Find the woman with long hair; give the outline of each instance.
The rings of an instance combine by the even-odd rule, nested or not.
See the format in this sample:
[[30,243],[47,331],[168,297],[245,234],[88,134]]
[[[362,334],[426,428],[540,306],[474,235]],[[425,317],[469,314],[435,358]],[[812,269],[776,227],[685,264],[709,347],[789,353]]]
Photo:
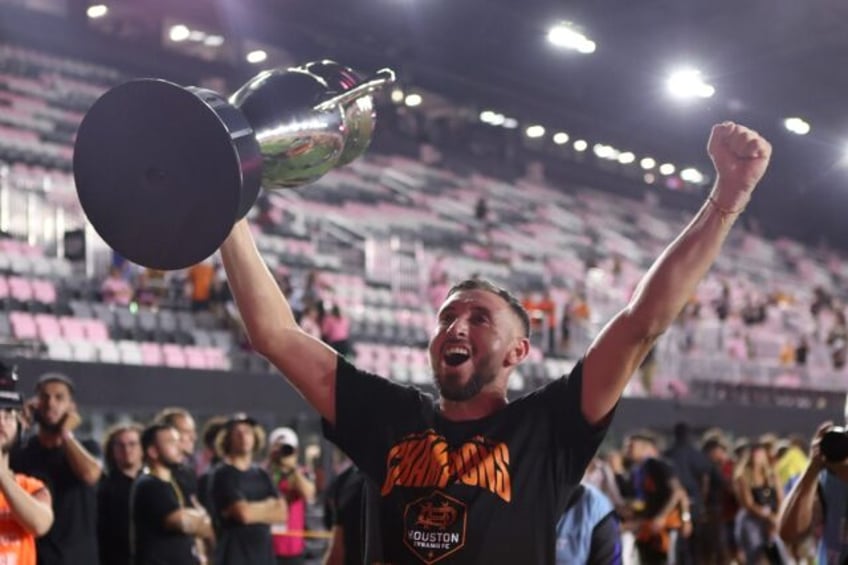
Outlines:
[[778,510],[782,502],[783,494],[766,446],[762,444],[754,444],[739,458],[734,474],[734,486],[737,498],[741,507],[736,520],[736,536],[747,564],[781,564],[782,560],[776,534]]

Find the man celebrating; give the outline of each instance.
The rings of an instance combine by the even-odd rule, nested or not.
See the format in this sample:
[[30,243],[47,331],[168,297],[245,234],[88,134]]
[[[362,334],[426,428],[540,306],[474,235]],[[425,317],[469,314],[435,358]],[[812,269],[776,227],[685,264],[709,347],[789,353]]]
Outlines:
[[699,213],[645,275],[629,304],[608,323],[570,374],[510,404],[506,390],[510,374],[529,354],[529,318],[513,295],[484,281],[466,281],[453,287],[441,309],[428,350],[440,398],[437,403],[419,391],[358,370],[326,346],[299,329],[290,308],[260,256],[245,221],[239,222],[221,249],[230,285],[253,347],[276,365],[325,420],[325,434],[342,448],[380,489],[369,513],[368,531],[377,533],[366,551],[367,561],[432,563],[444,558],[483,563],[550,563],[554,561],[555,525],[607,429],[622,390],[659,335],[672,323],[718,254],[722,244],[768,166],[772,147],[755,132],[730,122],[715,126],[707,146],[717,172],[715,187]]
[[20,411],[23,406],[22,396],[16,390],[16,377],[13,369],[0,362],[0,563],[7,563],[19,565],[35,565],[36,561],[35,537],[45,534],[53,525],[53,514],[50,494],[41,481],[27,476],[13,473],[9,467],[9,451],[18,439],[19,421]]
[[81,420],[74,398],[74,384],[67,376],[57,373],[47,373],[37,381],[36,396],[32,405],[32,418],[38,425],[37,434],[28,438],[19,450],[12,453],[11,465],[14,470],[41,480],[52,493],[55,522],[47,534],[37,540],[38,565],[67,565],[81,563],[96,565],[98,561],[98,549],[96,535],[96,485],[101,476],[101,464],[97,457],[100,448],[93,441],[80,441],[73,435]]

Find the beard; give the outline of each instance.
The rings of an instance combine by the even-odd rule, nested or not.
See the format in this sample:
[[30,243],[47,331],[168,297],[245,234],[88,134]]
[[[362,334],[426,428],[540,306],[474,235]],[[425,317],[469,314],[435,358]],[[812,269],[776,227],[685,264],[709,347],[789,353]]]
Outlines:
[[457,377],[453,376],[436,376],[435,383],[442,398],[455,402],[462,402],[470,400],[478,394],[487,385],[495,380],[496,375],[495,371],[487,371],[479,370],[474,372],[469,380],[463,384],[459,382]]

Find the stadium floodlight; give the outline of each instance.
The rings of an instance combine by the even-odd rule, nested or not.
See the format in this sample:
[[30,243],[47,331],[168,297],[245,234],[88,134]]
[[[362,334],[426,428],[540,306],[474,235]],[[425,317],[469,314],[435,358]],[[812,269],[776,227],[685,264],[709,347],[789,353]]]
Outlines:
[[789,131],[797,135],[805,135],[809,133],[811,129],[811,125],[800,117],[789,117],[784,120],[784,127]]
[[204,40],[204,45],[211,47],[218,47],[224,44],[224,37],[219,35],[212,34],[207,36]]
[[261,49],[257,49],[249,52],[246,56],[247,62],[254,64],[258,64],[264,62],[267,58],[267,52]]
[[627,151],[619,154],[618,157],[618,162],[625,165],[633,163],[635,160],[635,155],[631,152]]
[[492,122],[497,118],[497,113],[493,111],[489,110],[483,110],[479,115],[479,120],[484,123],[488,124],[492,124]]
[[558,132],[554,134],[552,139],[555,144],[559,145],[563,145],[567,143],[570,139],[568,134],[564,132]]
[[573,146],[575,151],[579,152],[583,152],[588,148],[588,144],[587,140],[579,139],[574,142]]
[[399,104],[403,102],[405,95],[402,89],[398,88],[394,88],[391,92],[390,97],[393,103]]
[[685,181],[690,183],[697,184],[702,184],[705,179],[704,175],[696,169],[691,167],[683,169],[680,173],[680,178]]
[[545,129],[543,126],[536,124],[526,127],[525,133],[528,138],[542,138],[545,134]]
[[598,143],[593,146],[593,152],[598,158],[610,160],[616,159],[620,153],[615,148],[609,145],[603,144]]
[[108,7],[103,4],[95,4],[88,7],[86,13],[88,18],[93,19],[102,18],[108,14]]
[[415,93],[411,93],[406,96],[404,102],[406,106],[411,107],[415,107],[420,106],[423,101],[422,95]]
[[674,174],[676,169],[674,165],[670,163],[665,163],[659,166],[659,171],[661,174],[666,176]]
[[186,26],[182,24],[178,24],[171,27],[169,31],[169,37],[171,41],[176,42],[181,42],[187,40],[191,34],[191,30]]
[[518,122],[515,118],[505,117],[501,116],[502,120],[502,126],[507,129],[516,129],[518,126]]
[[674,71],[668,78],[666,84],[669,93],[675,98],[683,100],[698,98],[709,98],[713,96],[715,92],[715,88],[711,85],[705,82],[699,70],[689,68]]
[[564,22],[555,25],[550,28],[547,35],[548,41],[555,46],[576,51],[582,54],[590,54],[596,51],[597,44],[589,38],[573,25],[569,22]]
[[650,157],[646,157],[640,160],[640,164],[641,168],[645,170],[652,170],[656,165],[656,160]]

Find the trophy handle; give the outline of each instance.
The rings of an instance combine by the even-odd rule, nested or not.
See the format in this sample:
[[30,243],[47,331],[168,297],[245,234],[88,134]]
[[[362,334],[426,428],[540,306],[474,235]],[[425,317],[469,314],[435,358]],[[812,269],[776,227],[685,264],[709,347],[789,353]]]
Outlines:
[[328,110],[338,106],[343,106],[384,86],[395,82],[396,78],[395,72],[387,67],[376,72],[373,77],[351,89],[341,93],[331,98],[316,105],[314,109],[319,111]]

